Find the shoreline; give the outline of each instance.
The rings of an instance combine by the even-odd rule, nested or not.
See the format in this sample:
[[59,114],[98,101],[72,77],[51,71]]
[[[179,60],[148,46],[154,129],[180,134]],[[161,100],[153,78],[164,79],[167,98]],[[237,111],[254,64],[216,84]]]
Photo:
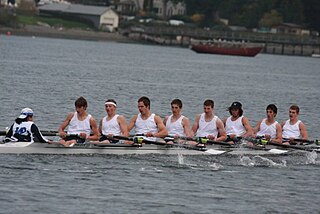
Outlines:
[[118,33],[100,32],[88,30],[76,29],[58,29],[50,27],[38,26],[26,26],[22,28],[16,28],[0,27],[0,35],[12,35],[19,36],[42,37],[52,38],[71,39],[82,40],[101,41],[109,41],[127,43],[135,43],[137,42]]
[[[76,40],[99,41],[126,43],[146,44],[153,45],[183,47],[188,48],[190,45],[185,44],[183,40],[181,41],[174,40],[163,37],[132,33],[127,36],[122,35],[120,32],[112,32],[114,33],[79,29],[72,28],[68,29],[59,28],[55,28],[47,26],[35,25],[28,25],[21,28],[14,28],[4,27],[0,26],[0,35],[8,36],[13,35],[20,36],[39,37],[48,38],[69,39]],[[289,45],[272,43],[268,43],[262,51],[261,53],[276,55],[301,56],[318,58],[316,55],[320,54],[320,46],[304,45]]]

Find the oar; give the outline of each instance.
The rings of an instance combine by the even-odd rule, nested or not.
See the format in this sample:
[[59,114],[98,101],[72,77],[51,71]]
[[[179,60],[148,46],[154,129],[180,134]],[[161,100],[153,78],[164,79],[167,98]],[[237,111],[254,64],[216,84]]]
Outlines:
[[308,151],[313,151],[320,152],[320,147],[311,147],[305,146],[295,145],[291,145],[279,143],[273,142],[268,142],[268,144],[280,147],[294,149]]
[[191,145],[178,143],[173,141],[173,144],[168,144],[166,141],[166,139],[164,139],[165,141],[154,141],[143,138],[141,135],[137,135],[139,136],[132,137],[114,136],[112,137],[119,139],[133,141],[133,142],[143,144],[141,143],[149,144],[160,145],[164,146],[181,148],[193,150],[201,151],[212,154],[221,154],[227,152],[225,151],[218,150],[212,149],[208,149],[204,146],[200,147]]
[[305,146],[299,145],[294,145],[272,142],[265,139],[260,139],[244,138],[244,139],[257,144],[267,145],[267,144],[276,146],[289,149],[294,149],[308,151],[314,151],[318,152],[320,151],[319,149],[320,147],[315,147],[317,148]]
[[[293,142],[298,142],[308,144],[313,144],[320,145],[320,141],[318,139],[314,140],[300,139],[293,139]],[[286,140],[291,141],[288,139],[284,139],[286,142]]]
[[213,144],[217,145],[221,145],[231,147],[232,145],[226,142],[222,141],[215,141],[205,137],[195,137],[193,138],[181,136],[178,137],[170,135],[168,136],[166,136],[174,139],[180,139],[190,141],[194,141],[199,143],[200,144],[208,144],[213,145]]

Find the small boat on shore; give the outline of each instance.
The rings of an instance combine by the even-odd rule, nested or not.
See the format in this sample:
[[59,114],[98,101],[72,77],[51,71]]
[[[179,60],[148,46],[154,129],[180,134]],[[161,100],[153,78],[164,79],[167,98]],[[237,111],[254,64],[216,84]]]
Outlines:
[[191,45],[191,50],[192,50],[198,53],[213,54],[227,55],[242,56],[253,57],[260,53],[264,46],[261,44],[247,43],[239,42],[217,41],[210,41],[203,43],[201,42],[198,44]]
[[312,54],[311,57],[316,58],[320,58],[320,54]]

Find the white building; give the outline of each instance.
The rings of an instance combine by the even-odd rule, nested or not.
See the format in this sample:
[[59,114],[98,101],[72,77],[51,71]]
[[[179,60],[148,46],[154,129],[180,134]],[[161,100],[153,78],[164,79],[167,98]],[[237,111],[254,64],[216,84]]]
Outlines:
[[[185,15],[186,13],[186,7],[185,3],[181,2],[179,2],[176,4],[171,1],[159,0],[153,0],[153,10],[156,14],[157,16],[162,17],[166,17],[170,18],[171,16],[178,15]],[[143,8],[143,6],[144,0],[131,0],[129,1],[134,2],[137,11],[144,9]],[[120,0],[120,2],[128,2],[128,0]]]
[[90,20],[96,28],[113,32],[118,28],[119,24],[119,15],[109,7],[94,6],[90,6],[77,4],[48,4],[38,7],[40,14],[45,15],[67,15],[84,19]]
[[168,1],[166,5],[164,0],[154,0],[153,5],[154,10],[159,17],[170,17],[176,15],[185,15],[186,11],[186,7],[185,3],[181,2],[179,2],[176,4],[171,1]]

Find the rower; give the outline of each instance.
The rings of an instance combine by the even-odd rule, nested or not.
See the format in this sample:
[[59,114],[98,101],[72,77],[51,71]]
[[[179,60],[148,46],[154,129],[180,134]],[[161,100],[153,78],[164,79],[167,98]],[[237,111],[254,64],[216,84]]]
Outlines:
[[135,134],[138,135],[142,135],[146,137],[150,140],[155,140],[155,138],[162,138],[168,135],[167,129],[163,123],[162,119],[157,115],[153,113],[151,113],[150,106],[150,99],[144,96],[138,99],[138,104],[139,114],[133,116],[128,125],[128,132],[130,132],[134,127],[135,129]]
[[290,143],[294,143],[295,138],[296,139],[300,139],[307,140],[308,138],[308,133],[305,124],[300,120],[299,119],[299,114],[300,110],[298,106],[296,105],[291,105],[289,109],[289,119],[281,123],[283,140],[283,143],[289,144]]
[[277,114],[277,109],[276,105],[272,104],[269,104],[266,109],[267,118],[265,118],[259,121],[256,125],[253,130],[256,138],[263,138],[267,140],[272,142],[281,143],[282,141],[281,125],[275,120],[275,118]]
[[[98,140],[99,136],[98,128],[96,121],[87,111],[88,106],[87,101],[84,97],[79,97],[75,102],[75,107],[76,111],[68,114],[65,120],[61,125],[58,130],[59,133],[62,139],[58,142],[66,147],[70,147],[78,143],[84,144],[86,140]],[[68,126],[67,133],[63,130]]]
[[182,108],[183,105],[181,100],[179,99],[174,99],[171,103],[171,107],[172,113],[170,116],[166,116],[164,120],[164,123],[168,131],[168,135],[170,136],[174,136],[175,138],[184,137],[192,137],[191,131],[190,128],[190,123],[189,118],[186,117],[181,114]]
[[4,139],[4,143],[11,142],[31,142],[38,141],[42,143],[53,143],[52,141],[45,138],[41,133],[39,129],[35,123],[33,121],[33,116],[34,114],[31,108],[24,108],[16,119],[14,124],[11,126]]
[[128,133],[126,119],[123,115],[120,115],[116,113],[117,108],[117,104],[115,100],[113,99],[107,99],[105,103],[105,109],[107,114],[108,115],[101,119],[99,126],[99,132],[102,133],[99,140],[100,143],[117,143],[120,141],[116,139],[112,139],[113,136],[120,136],[128,137]]
[[222,141],[226,140],[227,136],[224,127],[223,123],[218,116],[214,115],[214,101],[209,99],[203,103],[204,113],[196,115],[195,121],[192,127],[192,132],[196,134],[196,137],[205,138],[216,141]]
[[253,133],[252,128],[247,117],[243,116],[243,112],[242,105],[240,102],[233,102],[229,108],[228,109],[229,112],[231,116],[228,117],[223,120],[226,131],[227,137],[226,142],[229,142],[230,144],[239,143],[242,138],[251,137]]

